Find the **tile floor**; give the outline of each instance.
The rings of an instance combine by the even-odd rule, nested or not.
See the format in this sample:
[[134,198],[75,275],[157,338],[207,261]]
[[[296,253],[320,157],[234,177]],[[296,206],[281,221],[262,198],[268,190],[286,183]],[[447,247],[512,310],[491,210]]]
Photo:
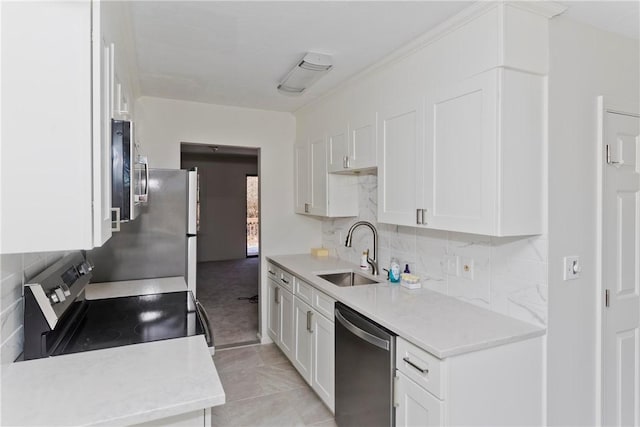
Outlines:
[[259,258],[246,258],[244,259],[198,263],[197,282],[197,296],[207,312],[211,321],[216,349],[227,347],[252,343],[257,343],[258,321],[258,304],[244,299],[240,300],[237,298],[247,298],[258,294],[258,280]]
[[288,360],[274,344],[267,344],[217,350],[213,358],[226,394],[226,404],[212,409],[212,426],[221,427],[241,427],[274,426],[282,427],[297,426],[336,427],[333,415],[306,383]]

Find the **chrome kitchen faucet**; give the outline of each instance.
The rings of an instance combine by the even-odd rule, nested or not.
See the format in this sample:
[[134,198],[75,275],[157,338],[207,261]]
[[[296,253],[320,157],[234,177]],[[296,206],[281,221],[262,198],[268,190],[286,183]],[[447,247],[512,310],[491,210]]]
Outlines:
[[367,263],[371,266],[373,275],[378,275],[377,249],[378,241],[378,234],[377,230],[374,225],[367,221],[358,221],[349,228],[346,239],[345,244],[346,247],[352,247],[352,239],[353,231],[357,228],[361,226],[366,226],[372,231],[373,235],[373,258],[369,258],[367,250]]

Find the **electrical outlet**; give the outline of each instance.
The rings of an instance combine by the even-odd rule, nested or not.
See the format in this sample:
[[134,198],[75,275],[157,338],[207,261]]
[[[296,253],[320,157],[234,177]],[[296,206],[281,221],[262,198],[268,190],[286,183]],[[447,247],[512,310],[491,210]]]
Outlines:
[[461,258],[461,277],[462,277],[469,280],[474,280],[474,260],[471,258],[462,257],[464,258]]
[[578,256],[568,256],[564,258],[564,271],[563,280],[571,280],[579,278],[581,272],[582,266],[580,260]]
[[459,274],[459,260],[458,256],[452,255],[445,255],[444,260],[444,264],[446,274],[452,276],[458,276]]

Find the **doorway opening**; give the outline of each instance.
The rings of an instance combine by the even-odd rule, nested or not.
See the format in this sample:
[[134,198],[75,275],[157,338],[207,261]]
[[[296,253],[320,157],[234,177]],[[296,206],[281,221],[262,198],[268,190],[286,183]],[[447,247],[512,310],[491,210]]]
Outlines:
[[257,175],[246,175],[246,219],[247,223],[246,234],[246,257],[255,257],[259,256],[259,207],[258,203],[259,199],[259,186]]
[[196,296],[205,309],[210,319],[216,349],[258,343],[259,324],[258,307],[259,296],[260,246],[260,197],[259,148],[181,143],[181,169],[197,168],[199,179],[199,227],[197,237],[197,251]]

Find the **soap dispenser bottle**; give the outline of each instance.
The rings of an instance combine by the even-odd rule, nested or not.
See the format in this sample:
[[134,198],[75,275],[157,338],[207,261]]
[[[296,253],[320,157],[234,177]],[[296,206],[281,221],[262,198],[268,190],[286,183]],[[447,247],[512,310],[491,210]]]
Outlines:
[[397,259],[395,257],[391,259],[391,261],[389,275],[389,281],[393,283],[398,283],[400,280],[400,265]]

